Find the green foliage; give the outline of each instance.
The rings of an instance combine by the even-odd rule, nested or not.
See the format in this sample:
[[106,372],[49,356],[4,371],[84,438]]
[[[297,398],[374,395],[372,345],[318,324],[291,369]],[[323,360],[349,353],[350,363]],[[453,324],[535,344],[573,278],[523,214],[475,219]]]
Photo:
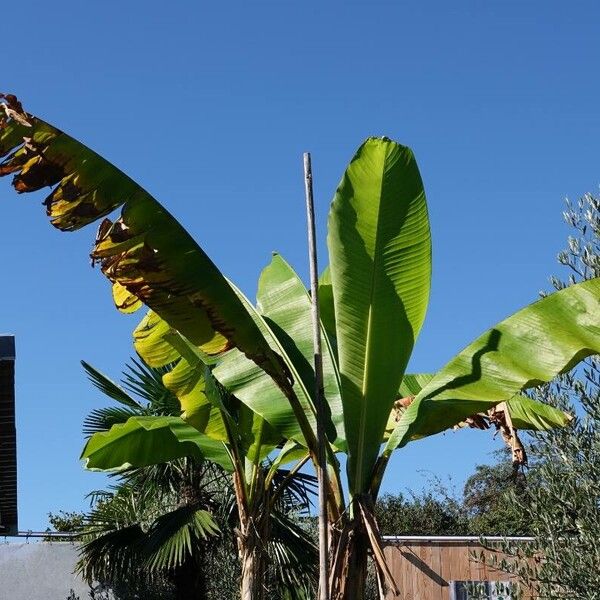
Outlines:
[[387,421],[407,364],[424,319],[428,303],[431,274],[431,241],[425,194],[416,161],[411,150],[386,138],[370,138],[362,144],[346,169],[332,202],[328,226],[328,244],[341,386],[344,422],[348,445],[348,483],[351,495],[367,492]]
[[[600,542],[600,427],[600,360],[591,357],[582,367],[560,377],[551,384],[533,392],[534,397],[562,409],[568,409],[577,415],[571,427],[551,431],[544,435],[533,435],[533,444],[538,463],[535,469],[535,481],[527,487],[521,508],[535,542],[524,546],[506,544],[504,549],[511,557],[503,566],[536,590],[537,597],[559,600],[596,600],[600,595]],[[577,234],[569,239],[568,248],[559,255],[560,262],[570,268],[568,281],[553,277],[554,288],[561,289],[578,281],[600,275],[600,199],[587,194],[574,205],[569,204],[564,217]]]
[[[529,533],[535,536],[535,542],[522,548],[508,543],[504,549],[514,559],[507,563],[509,571],[516,573],[527,583],[536,586],[541,598],[564,599],[597,599],[600,586],[600,573],[597,566],[600,562],[600,494],[598,483],[600,476],[600,362],[591,359],[582,372],[565,375],[546,389],[535,393],[544,396],[545,401],[561,406],[578,407],[578,415],[572,426],[564,430],[551,432],[545,437],[535,436],[535,451],[540,460],[536,470],[536,483],[527,487],[522,507],[523,517],[529,524]],[[522,558],[531,559],[528,564]]]
[[531,533],[530,524],[524,513],[523,504],[526,500],[526,487],[531,484],[533,478],[532,474],[525,475],[522,470],[516,471],[509,456],[502,452],[502,460],[492,465],[478,465],[474,474],[467,479],[464,488],[462,502],[462,509],[468,522],[468,535],[509,536],[527,535]]
[[[153,456],[152,452],[168,452],[169,445],[163,441],[144,452],[144,444],[131,443],[131,434],[125,438],[134,448],[127,456],[138,468],[127,467],[118,476],[118,484],[111,490],[92,494],[93,509],[83,519],[83,545],[79,570],[88,581],[101,581],[106,590],[113,590],[118,598],[151,597],[156,593],[170,599],[184,590],[203,598],[237,598],[240,572],[235,536],[239,524],[233,490],[228,475],[214,463],[190,456],[158,464],[137,463],[135,455]],[[190,438],[195,439],[202,435],[178,416],[182,408],[171,387],[182,382],[172,377],[173,365],[156,368],[135,361],[126,368],[121,384],[116,383],[85,362],[84,367],[93,384],[118,405],[98,408],[86,419],[85,429],[100,450],[108,428],[112,432],[146,421],[150,424],[176,423],[176,431],[183,426],[190,428]],[[266,583],[273,598],[300,600],[305,597],[295,591],[310,586],[312,565],[316,564],[313,539],[294,521],[296,513],[306,510],[315,482],[311,476],[271,467],[266,463],[272,488],[277,494],[272,515],[271,538],[264,541],[268,556]],[[125,455],[120,455],[113,439],[103,460],[121,464]],[[223,443],[210,439],[209,443],[224,449]],[[293,454],[295,449],[291,446],[284,450]],[[121,414],[113,408],[127,408]]]
[[468,535],[468,523],[460,502],[446,495],[430,491],[419,494],[412,494],[406,497],[402,494],[392,495],[386,494],[379,499],[375,511],[382,535]]
[[411,440],[443,431],[472,414],[485,411],[501,401],[508,401],[521,391],[552,380],[555,376],[573,367],[585,357],[596,353],[600,347],[600,324],[597,319],[600,309],[600,279],[593,279],[559,291],[540,300],[515,313],[485,333],[447,363],[421,391],[402,417],[396,430],[388,442],[388,447],[402,446]]
[[[304,427],[297,411],[292,410],[284,389],[277,385],[262,368],[251,361],[241,351],[233,350],[223,357],[213,372],[218,381],[232,394],[269,423],[286,439],[294,439],[305,445],[315,427],[314,389],[312,359],[312,338],[310,302],[305,286],[293,270],[281,256],[275,255],[260,275],[256,309],[248,302],[247,309],[251,311],[261,331],[284,361],[291,377],[294,397],[306,423]],[[324,364],[327,389],[332,400],[340,395],[334,364],[326,351]],[[335,440],[337,436],[334,426],[329,426],[330,439]],[[343,439],[343,429],[339,435]]]
[[382,535],[476,535],[490,535],[494,536],[511,535],[529,535],[530,531],[528,523],[523,514],[523,504],[527,487],[533,479],[532,475],[526,475],[521,471],[515,472],[508,450],[499,453],[500,461],[490,465],[478,465],[474,474],[467,479],[462,494],[457,494],[446,484],[438,479],[430,479],[426,489],[419,493],[410,492],[406,494],[386,494],[379,499],[375,510]]
[[[264,306],[271,300],[270,317],[255,309],[224,276],[189,235],[153,197],[107,161],[60,130],[27,113],[14,96],[3,96],[0,124],[0,155],[6,155],[0,174],[14,173],[13,185],[19,193],[55,186],[45,203],[53,225],[62,230],[75,230],[123,207],[117,221],[103,220],[91,255],[114,285],[113,295],[119,308],[128,313],[143,302],[153,310],[137,331],[136,346],[157,367],[179,359],[185,373],[194,373],[197,397],[178,394],[186,420],[169,416],[154,417],[133,416],[124,424],[117,421],[135,406],[106,416],[114,421],[110,434],[96,433],[84,451],[91,467],[123,468],[186,455],[217,460],[217,442],[223,441],[223,429],[235,429],[227,432],[228,452],[251,463],[231,462],[237,478],[251,497],[257,480],[245,481],[246,472],[261,473],[269,427],[281,437],[305,444],[314,460],[316,454],[309,348],[309,321],[287,312],[263,289]],[[328,241],[330,269],[322,281],[326,338],[332,369],[329,439],[348,454],[346,487],[351,499],[347,512],[339,467],[329,447],[332,477],[330,518],[337,523],[343,514],[363,522],[342,525],[371,532],[370,537],[350,536],[348,544],[369,543],[378,558],[376,527],[370,516],[391,452],[410,441],[452,427],[474,414],[513,399],[520,391],[547,381],[600,350],[599,304],[600,280],[588,280],[529,305],[483,334],[454,358],[423,387],[389,433],[388,425],[402,379],[426,312],[431,274],[431,245],[425,195],[416,162],[410,149],[385,138],[368,138],[351,161],[336,192],[330,213]],[[260,373],[255,377],[234,368],[219,380],[244,403],[254,404],[252,415],[207,394],[201,387],[194,355],[224,358],[214,371],[216,375],[232,355],[269,375],[271,382]],[[560,421],[560,415],[537,411],[520,414],[546,424]],[[302,298],[307,307],[307,295],[303,289],[292,300]],[[278,393],[262,394],[264,382]],[[194,430],[208,439],[192,435]],[[388,439],[382,454],[381,442]]]
[[93,508],[86,517],[79,570],[87,581],[99,581],[115,589],[126,590],[132,594],[156,587],[158,582],[175,589],[182,585],[203,589],[203,572],[198,567],[212,540],[216,540],[220,532],[213,513],[223,493],[222,475],[210,464],[198,465],[188,460],[163,466],[137,470],[122,476],[114,490],[107,492],[96,492],[93,496]]
[[62,533],[76,533],[82,530],[85,523],[85,518],[84,514],[80,512],[60,510],[58,513],[48,513],[48,520],[54,531]]
[[166,462],[180,458],[188,457],[198,460],[206,459],[216,463],[226,470],[232,470],[231,458],[222,443],[198,432],[195,428],[187,424],[180,417],[154,416],[130,416],[125,423],[115,423],[108,432],[95,434],[87,443],[81,455],[86,460],[86,468],[90,470],[119,471],[133,467],[138,468]]

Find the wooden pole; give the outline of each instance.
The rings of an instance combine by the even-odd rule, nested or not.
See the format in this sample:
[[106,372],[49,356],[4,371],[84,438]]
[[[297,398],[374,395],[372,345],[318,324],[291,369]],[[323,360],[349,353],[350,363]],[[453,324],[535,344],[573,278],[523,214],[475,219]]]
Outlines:
[[311,158],[310,153],[304,153],[303,157],[308,230],[308,242],[312,308],[314,360],[315,374],[315,392],[318,456],[318,462],[316,466],[319,488],[319,600],[329,600],[329,565],[328,556],[329,552],[327,498],[328,481],[326,444],[328,443],[325,433],[325,416],[326,418],[323,377],[321,342],[321,331],[318,298],[318,270],[312,176]]

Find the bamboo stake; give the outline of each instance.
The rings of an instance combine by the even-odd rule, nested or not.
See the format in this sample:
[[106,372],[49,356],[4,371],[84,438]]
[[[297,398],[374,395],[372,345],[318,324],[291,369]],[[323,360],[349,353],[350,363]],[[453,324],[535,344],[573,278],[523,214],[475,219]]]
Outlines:
[[318,453],[318,462],[316,466],[319,488],[319,600],[329,600],[329,586],[328,561],[329,547],[327,503],[327,492],[328,486],[327,475],[327,462],[325,426],[325,404],[323,380],[321,341],[321,331],[318,298],[318,273],[315,218],[314,209],[311,158],[310,153],[304,153],[303,157],[308,230],[308,241],[310,272],[313,330],[314,363],[315,369],[315,393]]

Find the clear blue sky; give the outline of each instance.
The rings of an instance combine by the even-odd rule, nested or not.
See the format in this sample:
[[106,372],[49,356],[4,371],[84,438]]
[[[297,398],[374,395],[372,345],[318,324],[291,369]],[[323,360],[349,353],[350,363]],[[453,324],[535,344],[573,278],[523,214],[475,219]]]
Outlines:
[[[476,335],[536,297],[556,268],[555,256],[569,232],[560,219],[564,199],[598,189],[600,138],[598,29],[600,6],[597,2],[312,2],[166,2],[12,2],[3,7],[1,89],[18,95],[29,111],[42,115],[106,156],[146,187],[179,218],[222,269],[252,297],[258,273],[276,249],[305,276],[307,272],[301,153],[312,151],[323,263],[326,216],[330,199],[347,161],[365,136],[385,134],[415,149],[427,190],[434,243],[433,289],[428,318],[411,364],[412,371],[434,371]],[[81,427],[85,414],[105,401],[87,384],[78,362],[83,358],[115,377],[131,352],[130,332],[139,317],[127,318],[114,311],[105,279],[87,263],[93,230],[61,235],[49,225],[36,197],[15,197],[7,180],[0,181],[1,259],[0,331],[17,335],[17,399],[21,529],[44,529],[48,510],[84,508],[83,494],[104,484],[104,476],[83,471],[77,459],[83,443]],[[422,487],[421,469],[454,477],[458,484],[500,443],[479,432],[467,431],[418,442],[396,454],[383,487],[387,491]]]

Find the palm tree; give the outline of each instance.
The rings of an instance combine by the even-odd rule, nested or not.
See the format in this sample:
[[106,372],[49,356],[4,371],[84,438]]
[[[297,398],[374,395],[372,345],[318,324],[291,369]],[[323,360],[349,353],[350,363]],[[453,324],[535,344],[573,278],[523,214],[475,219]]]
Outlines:
[[[330,474],[328,508],[331,531],[331,595],[336,599],[362,599],[369,548],[377,563],[380,588],[394,585],[382,555],[373,508],[391,453],[409,442],[462,423],[490,421],[502,430],[517,460],[523,460],[515,431],[519,425],[538,429],[568,422],[567,416],[519,395],[521,391],[548,380],[600,350],[600,282],[596,279],[560,291],[525,308],[483,334],[433,376],[421,378],[404,373],[427,309],[431,271],[431,244],[424,188],[412,151],[386,138],[369,138],[351,161],[335,194],[329,221],[329,267],[321,279],[322,322],[326,395],[329,407],[327,457]],[[53,225],[67,231],[80,228],[122,207],[120,219],[102,221],[91,256],[113,284],[116,305],[127,313],[145,303],[152,310],[136,333],[137,346],[144,359],[156,366],[177,360],[178,375],[188,383],[177,394],[184,409],[182,423],[163,416],[152,424],[135,417],[112,428],[110,445],[94,435],[85,451],[89,466],[108,468],[135,460],[140,466],[163,457],[202,456],[233,469],[238,501],[260,530],[260,515],[244,508],[249,490],[261,505],[263,486],[252,484],[264,457],[248,456],[254,442],[263,450],[276,438],[288,440],[284,456],[301,446],[317,464],[309,298],[304,285],[285,260],[274,260],[261,277],[256,308],[222,274],[195,242],[155,199],[112,165],[68,135],[24,111],[14,96],[6,96],[0,136],[0,154],[10,154],[0,167],[0,174],[16,173],[12,182],[19,193],[55,186],[45,203]],[[263,571],[255,562],[254,541],[243,538],[249,575]],[[218,443],[220,422],[238,441],[224,452]],[[239,418],[238,405],[250,408],[252,425]],[[340,469],[335,453],[347,455],[345,475]],[[259,586],[249,585],[247,598],[260,598]],[[118,441],[125,437],[137,440],[136,447]],[[208,376],[204,365],[215,363]],[[249,481],[243,463],[253,475]]]
[[[126,589],[128,594],[139,592],[145,596],[162,582],[170,582],[176,600],[193,600],[207,597],[207,574],[203,566],[210,549],[220,537],[219,511],[230,496],[225,472],[213,463],[183,458],[172,462],[126,471],[118,476],[118,483],[109,491],[94,492],[91,496],[93,509],[86,517],[85,532],[78,569],[87,581],[107,582],[116,589]],[[115,424],[123,423],[133,416],[179,415],[179,401],[162,383],[162,377],[169,368],[153,369],[134,359],[124,373],[123,386],[119,386],[84,361],[83,366],[93,384],[118,404],[93,410],[84,422],[84,433],[88,436],[107,431]]]

